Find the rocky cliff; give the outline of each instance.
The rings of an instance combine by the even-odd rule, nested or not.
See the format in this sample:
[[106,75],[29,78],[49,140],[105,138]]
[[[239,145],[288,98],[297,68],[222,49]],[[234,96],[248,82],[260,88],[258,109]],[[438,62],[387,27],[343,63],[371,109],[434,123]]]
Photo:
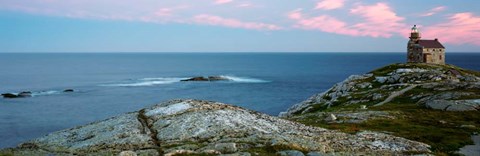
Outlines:
[[463,69],[450,65],[420,64],[393,64],[362,75],[353,75],[324,92],[313,96],[306,100],[291,107],[285,112],[280,113],[280,116],[286,117],[301,114],[323,110],[333,107],[353,105],[379,106],[387,103],[404,94],[409,91],[413,93],[410,99],[418,104],[435,109],[454,111],[480,110],[480,73]]
[[461,147],[472,143],[470,135],[480,133],[480,72],[468,70],[451,65],[440,65],[417,63],[411,64],[397,64],[389,65],[362,75],[353,75],[324,92],[313,96],[306,100],[291,107],[285,112],[280,113],[281,117],[300,122],[308,125],[340,130],[345,132],[354,133],[365,130],[374,130],[426,143],[432,146],[432,150],[437,154],[452,154]]
[[214,155],[221,154],[254,155],[282,154],[287,155],[295,154],[299,155],[308,154],[312,155],[335,154],[397,155],[411,152],[418,153],[430,153],[429,145],[381,133],[368,131],[352,134],[316,127],[309,126],[237,107],[216,102],[193,100],[173,100],[134,112],[124,114],[101,121],[74,128],[52,133],[43,137],[26,142],[15,148],[2,150],[0,153],[16,155],[113,155],[121,153],[121,155],[168,155],[195,154]]

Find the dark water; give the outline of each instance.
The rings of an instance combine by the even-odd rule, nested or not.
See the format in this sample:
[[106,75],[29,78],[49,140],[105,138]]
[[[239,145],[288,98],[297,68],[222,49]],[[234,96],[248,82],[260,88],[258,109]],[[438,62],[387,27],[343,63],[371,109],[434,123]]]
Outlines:
[[[11,54],[5,53],[0,55],[0,93],[9,92],[31,91],[35,92],[35,97],[19,99],[0,99],[0,148],[14,146],[21,142],[44,135],[51,132],[103,119],[126,112],[134,111],[168,99],[190,98],[219,101],[274,115],[303,100],[314,94],[323,91],[352,74],[361,74],[391,63],[404,62],[405,58],[404,53],[201,53],[128,53],[106,54]],[[480,54],[455,53],[447,56],[447,63],[471,69],[480,70]],[[195,76],[208,76],[210,75],[222,75],[229,76],[235,80],[231,82],[195,82],[179,83],[179,79]],[[73,93],[62,93],[61,90],[71,88],[78,91]]]

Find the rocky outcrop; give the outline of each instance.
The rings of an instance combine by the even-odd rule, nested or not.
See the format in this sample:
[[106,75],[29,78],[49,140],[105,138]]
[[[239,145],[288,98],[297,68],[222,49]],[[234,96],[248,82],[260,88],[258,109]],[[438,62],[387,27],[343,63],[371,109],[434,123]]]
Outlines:
[[34,97],[39,96],[50,95],[59,94],[63,92],[64,93],[71,93],[76,91],[73,89],[66,89],[62,91],[55,90],[45,91],[24,91],[17,93],[6,93],[0,94],[4,97],[2,98],[21,98]]
[[231,79],[225,77],[219,76],[209,76],[208,79],[210,81],[227,81]]
[[0,94],[5,98],[17,98],[20,97],[16,94],[12,93],[2,93],[4,94]]
[[72,89],[67,89],[63,90],[63,92],[74,92],[76,90]]
[[334,85],[333,87],[323,93],[317,94],[300,103],[296,104],[291,107],[285,112],[281,112],[278,116],[284,117],[291,116],[296,114],[300,114],[303,112],[307,112],[312,109],[312,105],[321,104],[326,107],[330,107],[334,102],[338,100],[338,98],[349,96],[351,91],[355,91],[359,89],[356,88],[366,89],[364,88],[372,88],[372,84],[367,82],[358,84],[355,81],[367,79],[373,76],[373,74],[365,74],[363,75],[352,75],[343,81]]
[[192,78],[180,80],[181,81],[209,81],[209,79],[205,77],[192,77]]
[[[362,75],[353,75],[324,92],[313,96],[306,100],[291,107],[285,112],[280,113],[279,116],[283,117],[287,117],[314,112],[336,106],[346,106],[356,104],[370,106],[379,106],[393,101],[398,97],[410,92],[419,92],[410,98],[415,103],[436,109],[442,109],[448,111],[452,110],[459,111],[478,110],[478,105],[473,101],[480,98],[480,73],[463,69],[450,65],[439,65],[416,63],[411,64],[395,64],[384,67]],[[450,109],[445,109],[446,106],[454,106]]]
[[32,96],[32,92],[28,91],[24,91],[17,94],[15,93],[6,93],[0,94],[5,98],[21,98],[30,97]]
[[427,101],[425,105],[429,108],[442,110],[449,111],[475,111],[480,110],[480,99],[475,99],[477,100],[433,100]]
[[121,115],[86,125],[49,134],[43,137],[24,143],[13,149],[4,149],[0,153],[7,153],[22,155],[87,155],[108,155],[133,152],[139,155],[156,155],[163,154],[167,155],[200,153],[207,154],[230,154],[245,155],[260,150],[271,152],[305,154],[309,153],[318,154],[335,153],[349,155],[353,154],[376,155],[394,155],[406,152],[425,153],[430,152],[426,144],[405,139],[381,133],[366,131],[355,134],[348,134],[316,127],[312,127],[234,106],[214,102],[195,100],[172,100],[142,110]]
[[231,80],[225,77],[219,76],[209,76],[207,77],[193,77],[188,79],[180,80],[181,81],[227,81]]

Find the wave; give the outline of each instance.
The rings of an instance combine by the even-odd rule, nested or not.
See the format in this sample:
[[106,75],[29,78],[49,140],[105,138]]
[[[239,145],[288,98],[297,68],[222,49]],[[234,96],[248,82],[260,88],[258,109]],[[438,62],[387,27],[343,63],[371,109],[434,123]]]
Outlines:
[[[189,79],[191,77],[160,77],[158,78],[143,78],[135,80],[130,80],[130,82],[126,82],[111,84],[103,84],[99,86],[112,87],[136,87],[153,86],[158,85],[171,84],[181,82],[181,80]],[[224,82],[243,83],[266,83],[271,82],[265,80],[253,78],[245,77],[241,77],[226,75],[222,75],[219,77],[223,77],[228,79],[228,81],[218,81],[220,82]]]
[[60,94],[60,91],[50,90],[51,91],[46,91],[32,92],[32,97],[38,96],[51,95],[56,94]]
[[269,81],[264,80],[260,79],[247,77],[241,77],[225,75],[221,75],[221,77],[224,77],[230,80],[230,81],[242,83],[267,83],[271,81]]
[[99,86],[116,87],[134,87],[147,86],[151,86],[163,84],[170,84],[178,82],[183,79],[187,79],[185,78],[144,78],[140,79],[134,81],[136,82],[123,83],[113,84],[107,84],[101,85]]

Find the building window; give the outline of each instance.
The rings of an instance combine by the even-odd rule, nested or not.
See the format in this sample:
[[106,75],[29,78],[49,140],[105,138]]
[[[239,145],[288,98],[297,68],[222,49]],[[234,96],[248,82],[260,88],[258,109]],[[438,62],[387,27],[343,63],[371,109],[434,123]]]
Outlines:
[[440,60],[442,60],[442,55],[439,56]]

